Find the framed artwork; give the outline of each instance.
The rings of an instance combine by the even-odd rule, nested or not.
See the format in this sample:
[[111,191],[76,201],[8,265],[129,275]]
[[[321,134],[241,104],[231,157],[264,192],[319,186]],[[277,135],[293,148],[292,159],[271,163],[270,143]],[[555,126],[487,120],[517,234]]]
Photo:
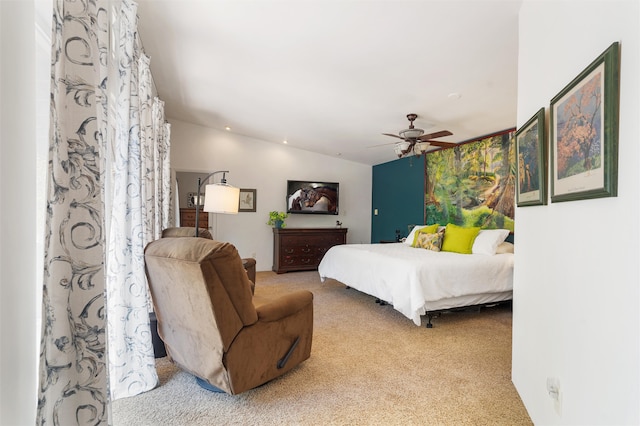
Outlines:
[[551,175],[551,202],[557,202],[617,196],[618,131],[619,89],[619,43],[614,43],[551,100],[550,111]]
[[518,207],[547,204],[546,184],[547,168],[547,154],[545,133],[545,109],[541,108],[538,112],[523,125],[516,133],[516,152],[517,164],[516,173],[517,177],[516,184],[516,201]]
[[257,193],[256,189],[240,189],[239,202],[239,212],[256,212],[256,199]]

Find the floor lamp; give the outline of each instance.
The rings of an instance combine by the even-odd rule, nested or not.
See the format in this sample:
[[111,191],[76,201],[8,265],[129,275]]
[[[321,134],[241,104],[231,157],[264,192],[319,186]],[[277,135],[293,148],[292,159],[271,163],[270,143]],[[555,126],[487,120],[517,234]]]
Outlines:
[[204,179],[198,178],[198,183],[196,199],[195,237],[199,237],[199,218],[201,199],[200,197],[202,185],[209,180],[208,179],[216,174],[224,173],[220,183],[216,184],[207,184],[205,188],[204,203],[203,210],[207,212],[230,214],[237,214],[239,206],[239,189],[227,184],[226,179],[226,174],[230,171],[216,171],[206,176]]

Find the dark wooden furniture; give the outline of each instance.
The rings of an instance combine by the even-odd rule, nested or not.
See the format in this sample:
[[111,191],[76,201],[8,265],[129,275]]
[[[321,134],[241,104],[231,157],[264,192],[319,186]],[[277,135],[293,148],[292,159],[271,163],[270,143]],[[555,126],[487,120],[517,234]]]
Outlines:
[[[180,208],[180,227],[195,227],[195,219],[196,217],[195,208]],[[200,216],[199,221],[199,228],[208,228],[208,223],[209,213],[201,210],[199,213]]]
[[273,261],[273,270],[277,273],[282,273],[292,271],[313,270],[317,268],[324,255],[328,249],[335,245],[346,244],[346,240],[347,228],[273,228],[274,238]]

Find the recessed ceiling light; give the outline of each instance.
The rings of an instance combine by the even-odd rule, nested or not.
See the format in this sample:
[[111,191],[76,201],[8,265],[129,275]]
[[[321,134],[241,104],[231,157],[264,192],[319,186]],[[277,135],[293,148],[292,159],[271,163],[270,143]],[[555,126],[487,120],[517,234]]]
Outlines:
[[454,92],[452,94],[451,92],[448,96],[449,99],[456,100],[460,99],[462,95],[460,93]]
[[225,130],[230,131],[231,129],[231,127],[227,126],[226,125]]
[[288,142],[289,141],[285,140],[284,139],[283,144],[287,144]]

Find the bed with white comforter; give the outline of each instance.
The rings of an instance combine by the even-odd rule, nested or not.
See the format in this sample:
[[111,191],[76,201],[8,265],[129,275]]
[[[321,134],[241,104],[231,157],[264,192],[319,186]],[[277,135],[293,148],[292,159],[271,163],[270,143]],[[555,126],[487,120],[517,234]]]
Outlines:
[[348,286],[387,302],[417,325],[421,326],[421,316],[433,311],[512,300],[514,253],[502,253],[493,255],[475,254],[463,254],[415,248],[403,243],[389,244],[352,244],[335,246],[328,250],[318,268],[321,280],[334,279]]

